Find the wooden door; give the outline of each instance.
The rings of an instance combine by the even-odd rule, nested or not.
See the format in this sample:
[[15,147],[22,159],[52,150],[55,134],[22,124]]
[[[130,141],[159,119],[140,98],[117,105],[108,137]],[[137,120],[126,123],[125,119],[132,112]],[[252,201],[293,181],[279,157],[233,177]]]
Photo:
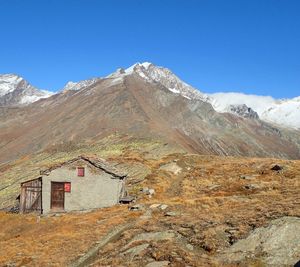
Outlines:
[[51,182],[51,209],[56,210],[64,210],[64,194],[65,196],[64,187],[64,183],[58,182]]

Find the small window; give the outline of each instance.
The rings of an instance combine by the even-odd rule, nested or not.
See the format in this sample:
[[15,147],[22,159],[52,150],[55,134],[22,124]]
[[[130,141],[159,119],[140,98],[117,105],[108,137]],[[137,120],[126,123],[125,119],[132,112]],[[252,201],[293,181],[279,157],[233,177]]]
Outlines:
[[84,177],[84,170],[85,172],[84,167],[78,167],[77,169],[77,173],[79,177]]
[[65,182],[64,185],[64,191],[67,192],[71,192],[71,183],[69,182]]

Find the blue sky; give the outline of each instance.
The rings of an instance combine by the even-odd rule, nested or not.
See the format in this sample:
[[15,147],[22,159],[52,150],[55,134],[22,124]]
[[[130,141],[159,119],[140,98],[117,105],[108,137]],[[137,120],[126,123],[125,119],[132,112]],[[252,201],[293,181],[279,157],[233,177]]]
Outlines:
[[127,67],[137,62],[149,61],[169,68],[185,81],[204,92],[235,91],[263,95],[271,95],[277,98],[286,98],[300,96],[300,1],[296,0],[150,0],[51,0],[25,0],[0,0],[0,73],[16,73],[24,77],[35,86],[54,91],[60,89],[69,80],[76,81],[96,76],[105,76],[119,67]]

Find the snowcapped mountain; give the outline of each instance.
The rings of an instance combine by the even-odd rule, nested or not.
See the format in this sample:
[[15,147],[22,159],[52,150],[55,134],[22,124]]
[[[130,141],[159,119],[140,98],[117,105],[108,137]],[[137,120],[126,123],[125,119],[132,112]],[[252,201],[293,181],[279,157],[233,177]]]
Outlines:
[[289,158],[300,158],[300,132],[292,129],[284,129],[257,119],[257,115],[250,105],[240,103],[230,106],[229,111],[235,115],[216,111],[210,103],[215,99],[197,90],[185,83],[167,69],[148,63],[138,63],[127,69],[121,69],[91,85],[85,82],[80,83],[88,86],[77,90],[64,93],[60,91],[56,95],[37,102],[23,109],[0,109],[0,124],[5,126],[4,131],[0,131],[0,161],[41,150],[55,144],[60,144],[71,141],[76,143],[91,139],[96,142],[102,138],[116,133],[134,138],[149,138],[153,141],[157,139],[180,147],[188,152],[206,154],[250,156]]
[[39,90],[31,85],[25,80],[21,77],[17,75],[13,74],[2,74],[0,77],[0,106],[13,106],[24,105],[32,103],[42,98],[50,97],[53,93],[43,90]]
[[300,129],[300,97],[290,99],[278,100],[268,96],[247,95],[242,93],[224,93],[206,94],[196,89],[184,82],[168,69],[163,67],[160,67],[148,62],[137,63],[126,69],[119,69],[114,73],[106,77],[114,80],[113,83],[121,82],[124,77],[135,73],[149,82],[155,82],[159,83],[167,88],[172,92],[191,100],[201,100],[210,103],[216,111],[221,113],[228,112],[242,117],[251,118],[259,118],[268,122],[297,129]]
[[85,88],[101,80],[101,78],[93,78],[91,79],[84,80],[77,82],[70,81],[63,87],[62,91],[75,90],[75,91],[79,90],[83,88]]

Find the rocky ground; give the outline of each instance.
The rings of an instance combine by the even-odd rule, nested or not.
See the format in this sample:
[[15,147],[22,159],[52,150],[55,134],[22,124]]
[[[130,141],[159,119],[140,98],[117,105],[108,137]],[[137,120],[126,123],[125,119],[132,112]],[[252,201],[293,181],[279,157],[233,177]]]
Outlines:
[[[56,216],[39,217],[32,215],[7,214],[2,212],[0,216],[0,266],[148,266],[293,266],[300,258],[299,242],[296,237],[300,235],[300,197],[299,193],[300,171],[300,161],[271,159],[207,156],[187,154],[165,145],[155,143],[137,144],[128,141],[127,145],[116,144],[117,149],[112,152],[103,153],[106,149],[94,146],[94,154],[101,155],[129,172],[128,187],[131,195],[137,196],[137,201],[129,206],[124,205],[85,213],[75,213]],[[8,191],[3,190],[0,197],[10,203],[18,188],[10,185],[7,178]],[[10,177],[21,168],[20,162],[6,167],[3,173]],[[57,162],[67,155],[71,157],[73,152],[69,153],[55,153]],[[277,163],[283,169],[271,170]],[[34,162],[33,158],[28,158],[27,162]]]

